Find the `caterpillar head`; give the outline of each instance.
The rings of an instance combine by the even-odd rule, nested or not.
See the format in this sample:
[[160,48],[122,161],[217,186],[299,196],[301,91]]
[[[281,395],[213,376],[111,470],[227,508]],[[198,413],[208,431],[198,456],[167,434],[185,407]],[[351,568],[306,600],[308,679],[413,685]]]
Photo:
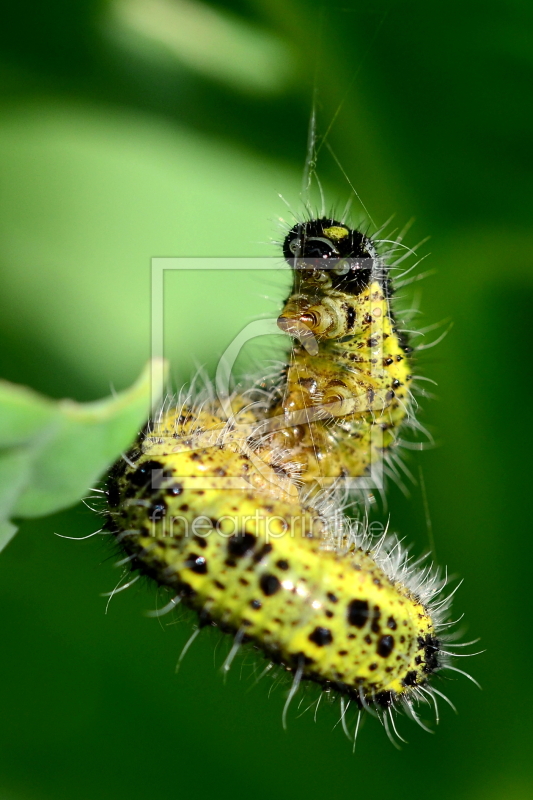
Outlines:
[[301,280],[319,287],[337,289],[358,295],[370,282],[377,267],[377,253],[372,240],[360,231],[352,229],[335,219],[324,217],[296,224],[288,233],[283,244],[283,253],[286,260],[299,276]]
[[367,312],[363,298],[366,289],[374,283],[379,288],[387,288],[387,271],[371,239],[360,231],[349,227],[334,219],[325,217],[296,224],[288,233],[283,244],[284,257],[294,271],[294,285],[293,290],[278,321],[279,328],[297,337],[303,325],[315,335],[324,338],[338,338],[355,332]]

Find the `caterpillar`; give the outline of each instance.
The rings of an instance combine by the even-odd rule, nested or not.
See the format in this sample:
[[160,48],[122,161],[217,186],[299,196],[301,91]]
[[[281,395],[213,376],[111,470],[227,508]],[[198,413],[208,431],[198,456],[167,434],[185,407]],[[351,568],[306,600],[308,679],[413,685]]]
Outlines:
[[336,484],[345,476],[362,476],[395,446],[400,428],[410,416],[411,348],[393,316],[390,268],[377,240],[329,216],[298,223],[287,232],[281,249],[293,272],[293,288],[279,316],[278,327],[295,339],[290,358],[268,390],[262,378],[244,390],[237,389],[230,398],[231,411],[211,392],[195,398],[186,394],[163,407],[126,456],[115,464],[107,481],[108,525],[125,556],[121,561],[174,592],[166,611],[181,602],[198,612],[198,630],[211,624],[234,636],[234,643],[223,668],[228,669],[240,646],[249,643],[293,676],[283,717],[302,680],[314,682],[341,699],[343,714],[347,703],[378,713],[388,733],[396,731],[395,714],[402,710],[422,725],[414,704],[449,699],[433,685],[436,675],[452,667],[447,618],[452,595],[442,593],[448,581],[432,568],[413,563],[397,539],[386,534],[377,542],[346,518]]
[[[331,218],[323,218],[298,224],[290,230],[283,245],[284,256],[294,269],[295,285],[278,321],[280,328],[290,333],[312,332],[320,344],[315,353],[300,345],[294,352],[288,367],[286,385],[277,409],[287,417],[283,434],[292,458],[297,457],[301,464],[301,478],[305,481],[361,475],[393,445],[400,425],[408,413],[409,389],[412,378],[408,357],[412,349],[396,325],[391,306],[391,283],[383,261],[370,238]],[[304,426],[291,426],[289,418],[297,410],[318,409],[323,415],[327,410],[330,420],[312,422]],[[330,425],[331,417],[335,417],[336,425]]]

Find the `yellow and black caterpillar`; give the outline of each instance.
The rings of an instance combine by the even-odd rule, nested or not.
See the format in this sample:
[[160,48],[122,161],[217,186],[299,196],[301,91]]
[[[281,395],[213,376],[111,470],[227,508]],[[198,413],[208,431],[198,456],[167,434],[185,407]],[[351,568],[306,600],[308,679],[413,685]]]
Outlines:
[[295,340],[289,361],[266,396],[261,384],[230,396],[231,411],[213,394],[167,404],[125,458],[116,463],[107,482],[108,526],[126,554],[125,563],[175,592],[169,608],[182,601],[198,612],[199,628],[211,624],[235,636],[227,667],[241,644],[249,642],[294,676],[289,701],[302,680],[313,681],[361,709],[375,707],[387,728],[395,730],[394,713],[402,708],[418,721],[413,703],[445,697],[432,683],[436,673],[451,666],[443,644],[450,597],[440,595],[446,583],[436,571],[413,564],[396,539],[384,536],[377,542],[356,530],[345,517],[337,486],[343,478],[363,476],[395,447],[400,426],[410,417],[411,348],[398,327],[391,308],[392,290],[387,260],[370,237],[328,217],[298,223],[286,234],[282,253],[293,269],[294,285],[277,324]]

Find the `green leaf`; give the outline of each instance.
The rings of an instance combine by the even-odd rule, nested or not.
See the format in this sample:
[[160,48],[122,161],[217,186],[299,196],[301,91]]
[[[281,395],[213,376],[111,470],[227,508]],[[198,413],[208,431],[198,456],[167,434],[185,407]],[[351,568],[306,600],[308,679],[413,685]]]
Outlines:
[[36,517],[55,512],[77,502],[117,457],[128,448],[149,415],[152,364],[148,365],[136,383],[129,389],[115,396],[96,402],[80,404],[70,400],[53,401],[40,395],[27,388],[0,381],[0,550],[10,541],[17,529],[8,521],[12,517]]
[[26,387],[16,385],[0,380],[0,448],[18,445],[33,440],[59,417],[58,407],[56,403]]

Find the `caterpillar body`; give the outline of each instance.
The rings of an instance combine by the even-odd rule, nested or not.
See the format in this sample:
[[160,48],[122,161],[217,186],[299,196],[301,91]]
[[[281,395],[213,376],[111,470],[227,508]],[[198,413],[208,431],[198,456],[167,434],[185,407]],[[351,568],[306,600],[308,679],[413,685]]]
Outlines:
[[[451,596],[441,596],[446,583],[435,570],[414,565],[395,538],[383,536],[377,543],[348,522],[335,492],[335,481],[344,476],[361,476],[394,445],[401,424],[409,416],[410,346],[397,327],[391,307],[392,290],[386,261],[371,238],[329,217],[297,224],[288,232],[283,245],[284,255],[294,269],[294,286],[279,319],[279,326],[298,341],[267,402],[257,386],[231,396],[231,416],[216,397],[183,398],[164,408],[125,458],[115,464],[107,484],[108,524],[126,555],[125,562],[175,592],[169,608],[181,601],[198,611],[199,628],[210,623],[235,636],[226,669],[241,644],[249,642],[293,675],[292,697],[302,679],[315,682],[364,708],[381,709],[394,727],[393,712],[402,707],[418,721],[413,702],[435,700],[441,693],[429,683],[435,673],[450,667],[448,651],[442,650],[449,624],[445,619]],[[372,441],[374,432],[380,431],[379,446]]]

